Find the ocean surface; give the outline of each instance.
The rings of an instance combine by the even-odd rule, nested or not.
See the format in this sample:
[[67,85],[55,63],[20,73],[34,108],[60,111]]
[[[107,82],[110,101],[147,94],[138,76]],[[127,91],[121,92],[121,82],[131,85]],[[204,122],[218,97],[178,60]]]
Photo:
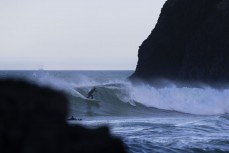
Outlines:
[[[23,78],[43,86],[46,86],[63,91],[70,101],[69,111],[69,117],[73,116],[82,119],[81,121],[67,121],[71,124],[76,124],[83,125],[89,128],[95,128],[105,125],[109,126],[112,134],[121,138],[127,146],[129,153],[151,153],[155,152],[170,153],[176,153],[229,152],[229,87],[224,89],[217,90],[208,86],[204,86],[196,88],[186,87],[178,87],[171,82],[159,88],[147,85],[142,83],[138,84],[133,84],[126,78],[131,75],[134,71],[49,71],[39,70],[37,71],[0,71],[0,78]],[[94,87],[98,88],[94,95],[94,100],[87,100],[87,93]]]

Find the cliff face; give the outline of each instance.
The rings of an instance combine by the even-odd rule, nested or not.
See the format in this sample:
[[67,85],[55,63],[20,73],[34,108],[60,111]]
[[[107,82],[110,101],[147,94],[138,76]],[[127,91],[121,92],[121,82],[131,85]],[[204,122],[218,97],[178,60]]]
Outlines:
[[136,70],[132,77],[133,78],[137,78],[145,80],[159,78],[163,78],[175,80],[190,81],[216,82],[229,81],[229,5],[229,0],[168,0],[165,4],[162,10],[157,24],[152,32],[146,40],[142,44],[139,49],[139,58]]

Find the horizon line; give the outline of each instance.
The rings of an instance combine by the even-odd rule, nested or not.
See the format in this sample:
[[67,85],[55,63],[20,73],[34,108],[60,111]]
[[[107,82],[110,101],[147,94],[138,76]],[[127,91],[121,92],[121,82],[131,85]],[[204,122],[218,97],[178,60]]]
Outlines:
[[136,70],[126,69],[0,69],[0,71],[134,71]]

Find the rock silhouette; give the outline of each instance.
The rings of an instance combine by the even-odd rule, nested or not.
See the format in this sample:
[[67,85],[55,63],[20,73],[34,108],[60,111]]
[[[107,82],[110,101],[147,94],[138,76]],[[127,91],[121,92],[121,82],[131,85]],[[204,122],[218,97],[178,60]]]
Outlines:
[[162,78],[164,79],[184,81],[188,82],[191,81],[198,81],[210,84],[228,82],[229,80],[229,28],[228,30],[229,23],[229,1],[225,0],[168,0],[164,5],[157,23],[154,29],[147,39],[142,44],[139,49],[138,58],[138,62],[135,73],[130,78],[138,78],[143,80],[158,79]]
[[125,147],[121,140],[111,135],[107,127],[103,127],[92,130],[76,125],[69,125],[66,121],[66,116],[68,112],[68,102],[66,98],[62,93],[45,87],[41,87],[24,81],[6,79],[4,80],[0,80],[0,152],[5,153],[76,153],[125,153]]

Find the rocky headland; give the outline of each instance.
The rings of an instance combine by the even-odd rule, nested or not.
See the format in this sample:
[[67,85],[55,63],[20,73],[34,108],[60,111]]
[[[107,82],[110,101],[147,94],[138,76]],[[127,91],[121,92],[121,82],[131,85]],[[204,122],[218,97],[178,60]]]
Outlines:
[[229,5],[229,0],[167,0],[162,9],[158,22],[152,32],[139,48],[138,58],[139,58],[135,73],[129,78],[134,79],[138,79],[147,81],[155,79],[164,79],[188,82],[203,82],[209,84],[222,83],[229,82]]

